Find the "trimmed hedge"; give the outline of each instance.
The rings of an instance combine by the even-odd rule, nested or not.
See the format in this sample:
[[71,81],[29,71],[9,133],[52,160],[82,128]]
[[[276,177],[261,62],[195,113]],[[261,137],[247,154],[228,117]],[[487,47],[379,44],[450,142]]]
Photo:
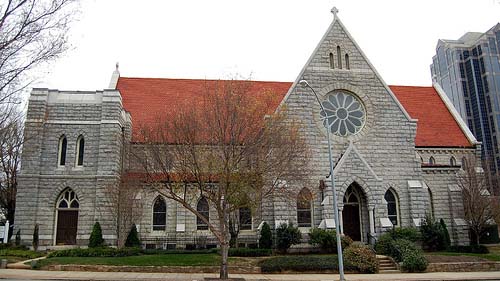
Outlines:
[[[331,253],[337,253],[337,245],[336,230],[326,230],[318,228],[312,228],[309,234],[309,243],[314,246],[319,246],[324,252]],[[341,238],[342,250],[347,248],[354,242],[348,235],[342,235]]]
[[106,247],[101,247],[97,248],[80,249],[80,248],[56,251],[49,253],[48,257],[107,257],[116,257],[131,256],[140,255],[143,251],[139,248],[124,248],[118,249]]
[[421,241],[422,237],[420,230],[416,228],[412,227],[399,227],[391,230],[389,233],[394,240],[403,239],[408,240],[414,242]]
[[467,253],[472,253],[485,254],[489,253],[489,252],[488,248],[483,245],[471,245],[467,246],[451,246],[446,250],[450,252]]
[[239,248],[230,248],[229,251],[229,256],[234,257],[252,257],[271,256],[272,254],[272,250],[270,249],[259,249]]
[[288,271],[296,271],[303,272],[314,271],[329,270],[338,271],[338,260],[336,255],[321,256],[309,255],[307,256],[282,256],[269,258],[259,262],[259,267],[260,265],[262,273],[268,273]]
[[361,273],[374,273],[378,272],[379,264],[375,253],[369,247],[362,245],[353,245],[346,249],[343,254],[344,260],[349,262],[352,266],[352,267],[357,269]]
[[39,252],[27,250],[25,249],[20,249],[16,248],[9,248],[1,249],[0,252],[0,256],[11,256],[24,258],[31,259],[37,258],[43,256],[44,256],[44,254]]

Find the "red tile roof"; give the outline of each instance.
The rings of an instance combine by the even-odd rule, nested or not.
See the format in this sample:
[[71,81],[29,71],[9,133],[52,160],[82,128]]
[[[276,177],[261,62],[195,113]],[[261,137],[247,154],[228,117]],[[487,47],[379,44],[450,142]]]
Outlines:
[[398,86],[389,86],[403,106],[412,118],[418,119],[415,143],[416,147],[470,147],[474,146],[469,141],[464,133],[454,118],[437,92],[434,87]]
[[[117,89],[121,92],[124,108],[132,115],[133,131],[137,132],[141,125],[155,121],[158,115],[168,112],[177,107],[185,105],[186,101],[194,100],[206,91],[207,85],[213,85],[220,80],[188,79],[138,78],[132,78],[120,77],[117,84]],[[471,144],[433,87],[393,86],[389,86],[412,118],[418,119],[415,145],[421,147],[471,147]],[[271,114],[276,108],[284,97],[291,86],[292,82],[279,82],[249,81],[249,93],[257,98],[263,93],[274,93],[277,97],[269,105],[268,113]],[[134,134],[133,141],[139,141],[138,137]]]

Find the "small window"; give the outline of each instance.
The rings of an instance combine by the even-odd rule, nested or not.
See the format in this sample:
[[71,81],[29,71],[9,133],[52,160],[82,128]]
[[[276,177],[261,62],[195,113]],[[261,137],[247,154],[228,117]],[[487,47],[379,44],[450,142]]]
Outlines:
[[[202,197],[198,202],[197,206],[197,210],[200,215],[204,217],[208,222],[209,218],[209,205],[207,199],[204,197]],[[208,224],[199,217],[197,215],[197,230],[207,230],[208,228]]]
[[345,61],[346,69],[349,70],[350,68],[349,55],[347,54],[345,54]]
[[158,196],[154,202],[153,209],[153,230],[156,231],[161,231],[165,230],[166,226],[166,203],[164,199],[160,196]]
[[467,161],[466,157],[462,157],[461,163],[461,167],[464,171],[467,167]]
[[303,188],[299,193],[297,199],[297,218],[298,226],[301,227],[311,227],[312,225],[312,214],[311,210],[312,204],[312,196],[310,191],[306,188]]
[[456,161],[455,157],[452,156],[450,159],[450,166],[456,166]]
[[59,139],[58,152],[58,165],[60,166],[64,166],[66,161],[67,144],[67,140],[65,136],[63,136]]
[[429,164],[431,165],[435,165],[435,160],[433,156],[432,155],[429,159]]
[[394,192],[390,189],[386,191],[384,198],[387,203],[388,215],[389,220],[391,221],[394,226],[395,226],[399,225],[398,220],[399,222],[399,205],[397,199],[397,197]]
[[338,63],[337,61],[338,67],[338,68],[342,69],[342,61],[341,50],[340,46],[337,46],[337,57]]
[[247,207],[244,207],[239,209],[239,226],[240,230],[251,230],[252,228],[252,222],[251,209]]
[[85,143],[84,138],[83,136],[79,136],[77,140],[76,155],[77,153],[76,164],[78,166],[83,166],[84,155]]
[[329,56],[330,69],[334,69],[334,57],[333,53],[330,53]]
[[428,213],[433,219],[434,217],[434,207],[432,191],[431,191],[429,187],[428,190],[428,194],[429,200]]

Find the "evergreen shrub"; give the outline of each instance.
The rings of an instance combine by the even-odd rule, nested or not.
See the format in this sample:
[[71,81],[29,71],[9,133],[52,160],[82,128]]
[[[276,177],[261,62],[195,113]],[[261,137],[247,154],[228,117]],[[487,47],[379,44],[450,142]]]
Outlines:
[[88,247],[91,248],[102,247],[104,244],[104,240],[102,234],[102,230],[100,225],[99,222],[96,222],[93,227],[92,231],[90,235]]

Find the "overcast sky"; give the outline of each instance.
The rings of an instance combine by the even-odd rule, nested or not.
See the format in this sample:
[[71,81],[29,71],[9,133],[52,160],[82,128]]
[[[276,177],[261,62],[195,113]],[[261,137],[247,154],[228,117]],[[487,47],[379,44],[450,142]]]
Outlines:
[[386,82],[393,85],[431,85],[429,68],[438,38],[457,39],[468,31],[484,32],[500,21],[500,0],[421,0],[417,1],[389,0],[254,0],[250,1],[236,0],[129,1],[121,0],[84,0],[81,6],[82,18],[74,25],[70,36],[73,49],[50,67],[38,73],[40,79],[36,86],[68,90],[95,90],[107,88],[115,63],[119,62],[121,75],[128,77],[197,78],[224,79],[238,74],[253,80],[294,81],[333,19],[330,9],[336,5],[341,20]]

